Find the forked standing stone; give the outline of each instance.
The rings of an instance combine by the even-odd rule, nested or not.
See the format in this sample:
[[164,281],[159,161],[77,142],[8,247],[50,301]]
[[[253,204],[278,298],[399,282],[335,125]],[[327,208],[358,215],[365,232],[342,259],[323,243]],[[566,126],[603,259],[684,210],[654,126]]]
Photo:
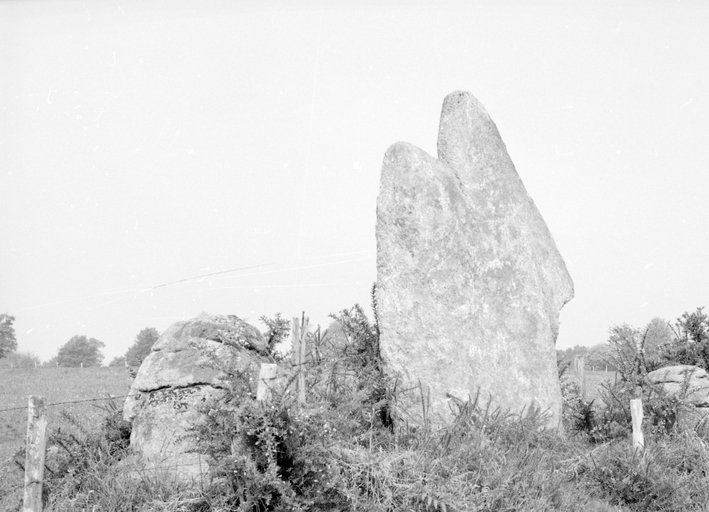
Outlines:
[[522,184],[497,129],[482,104],[468,92],[454,92],[445,98],[441,115],[437,160],[411,144],[400,142],[389,147],[384,158],[377,208],[377,293],[381,350],[389,375],[399,378],[398,388],[411,390],[395,406],[397,414],[404,420],[419,426],[425,419],[436,422],[452,420],[455,399],[465,401],[479,393],[480,402],[519,414],[533,406],[549,412],[548,426],[560,427],[562,400],[557,370],[555,344],[558,332],[560,310],[573,296],[573,284],[545,222]]

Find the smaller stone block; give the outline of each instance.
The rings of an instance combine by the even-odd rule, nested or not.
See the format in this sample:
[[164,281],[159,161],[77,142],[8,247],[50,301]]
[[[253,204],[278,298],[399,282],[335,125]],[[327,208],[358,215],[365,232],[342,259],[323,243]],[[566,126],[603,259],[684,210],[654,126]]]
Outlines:
[[225,316],[202,314],[198,318],[175,323],[163,333],[141,365],[124,407],[124,419],[132,423],[131,446],[136,456],[144,462],[148,471],[153,470],[160,474],[171,472],[184,479],[197,479],[207,474],[208,460],[198,453],[192,429],[205,419],[200,409],[206,402],[224,397],[226,393],[226,369],[249,373],[255,384],[261,363],[268,361],[263,355],[267,344],[258,330],[234,316]]

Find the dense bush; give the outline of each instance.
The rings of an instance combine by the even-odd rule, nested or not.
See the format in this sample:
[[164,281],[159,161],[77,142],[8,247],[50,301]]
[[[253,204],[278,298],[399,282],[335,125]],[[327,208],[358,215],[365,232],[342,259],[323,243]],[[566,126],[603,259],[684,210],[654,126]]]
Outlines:
[[[300,404],[293,389],[295,377],[266,404],[242,399],[256,394],[244,371],[233,373],[226,404],[206,404],[205,409],[207,421],[197,429],[196,435],[201,441],[200,450],[212,458],[213,473],[218,485],[212,491],[216,504],[240,510],[345,510],[355,484],[347,476],[337,455],[361,449],[373,449],[389,436],[390,421],[386,401],[386,386],[380,365],[377,324],[370,323],[359,305],[333,316],[348,340],[345,344],[331,343],[327,336],[313,335],[310,362],[307,369],[308,402]],[[277,332],[280,326],[277,320],[265,321],[271,332]]]
[[667,364],[682,364],[695,365],[709,371],[709,316],[703,312],[703,306],[692,313],[686,312],[677,320],[673,329],[675,337],[674,343],[667,347],[662,356]]
[[586,480],[591,491],[611,503],[635,511],[659,511],[688,510],[705,511],[709,505],[709,484],[707,480],[709,464],[709,453],[706,448],[705,441],[690,432],[657,438],[647,448],[642,456],[633,450],[629,443],[613,443],[604,445],[584,459],[579,468],[580,473]]

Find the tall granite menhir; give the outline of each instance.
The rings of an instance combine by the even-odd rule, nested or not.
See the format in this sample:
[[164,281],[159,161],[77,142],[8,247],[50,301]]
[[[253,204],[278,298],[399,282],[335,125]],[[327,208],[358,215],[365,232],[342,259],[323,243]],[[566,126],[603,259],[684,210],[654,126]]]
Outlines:
[[426,416],[436,422],[451,420],[456,399],[465,401],[479,392],[480,401],[516,413],[533,407],[548,411],[550,427],[560,427],[562,402],[555,352],[560,310],[573,296],[573,284],[550,233],[518,175],[495,126],[482,104],[468,92],[454,92],[445,98],[441,115],[437,160],[411,144],[398,142],[385,152],[377,210],[377,294],[381,349],[388,373],[399,378],[398,389],[410,389],[409,398],[400,399],[394,409],[402,419],[419,425],[423,418],[421,396],[428,402]]

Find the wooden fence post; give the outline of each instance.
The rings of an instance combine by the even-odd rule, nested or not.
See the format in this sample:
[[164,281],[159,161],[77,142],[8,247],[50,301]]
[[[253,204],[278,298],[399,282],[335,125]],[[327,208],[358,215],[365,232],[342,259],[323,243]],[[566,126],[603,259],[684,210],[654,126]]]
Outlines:
[[581,398],[585,400],[585,360],[584,356],[575,356],[574,361],[574,368],[579,382],[580,392]]
[[23,512],[42,512],[42,493],[45,458],[47,420],[44,411],[44,399],[39,396],[30,396],[28,400],[28,421],[26,445],[25,471],[23,505]]
[[631,399],[630,404],[632,423],[632,432],[633,446],[634,450],[643,452],[644,446],[644,435],[642,430],[643,412],[642,400],[638,398],[639,399]]
[[293,318],[292,329],[292,353],[293,363],[296,367],[298,372],[297,381],[298,400],[301,404],[305,402],[305,378],[304,367],[307,351],[307,336],[309,320],[303,313],[302,321],[302,325],[299,326],[299,319],[296,317]]
[[276,379],[277,371],[277,364],[262,363],[260,369],[257,391],[257,401],[271,400],[271,382]]

